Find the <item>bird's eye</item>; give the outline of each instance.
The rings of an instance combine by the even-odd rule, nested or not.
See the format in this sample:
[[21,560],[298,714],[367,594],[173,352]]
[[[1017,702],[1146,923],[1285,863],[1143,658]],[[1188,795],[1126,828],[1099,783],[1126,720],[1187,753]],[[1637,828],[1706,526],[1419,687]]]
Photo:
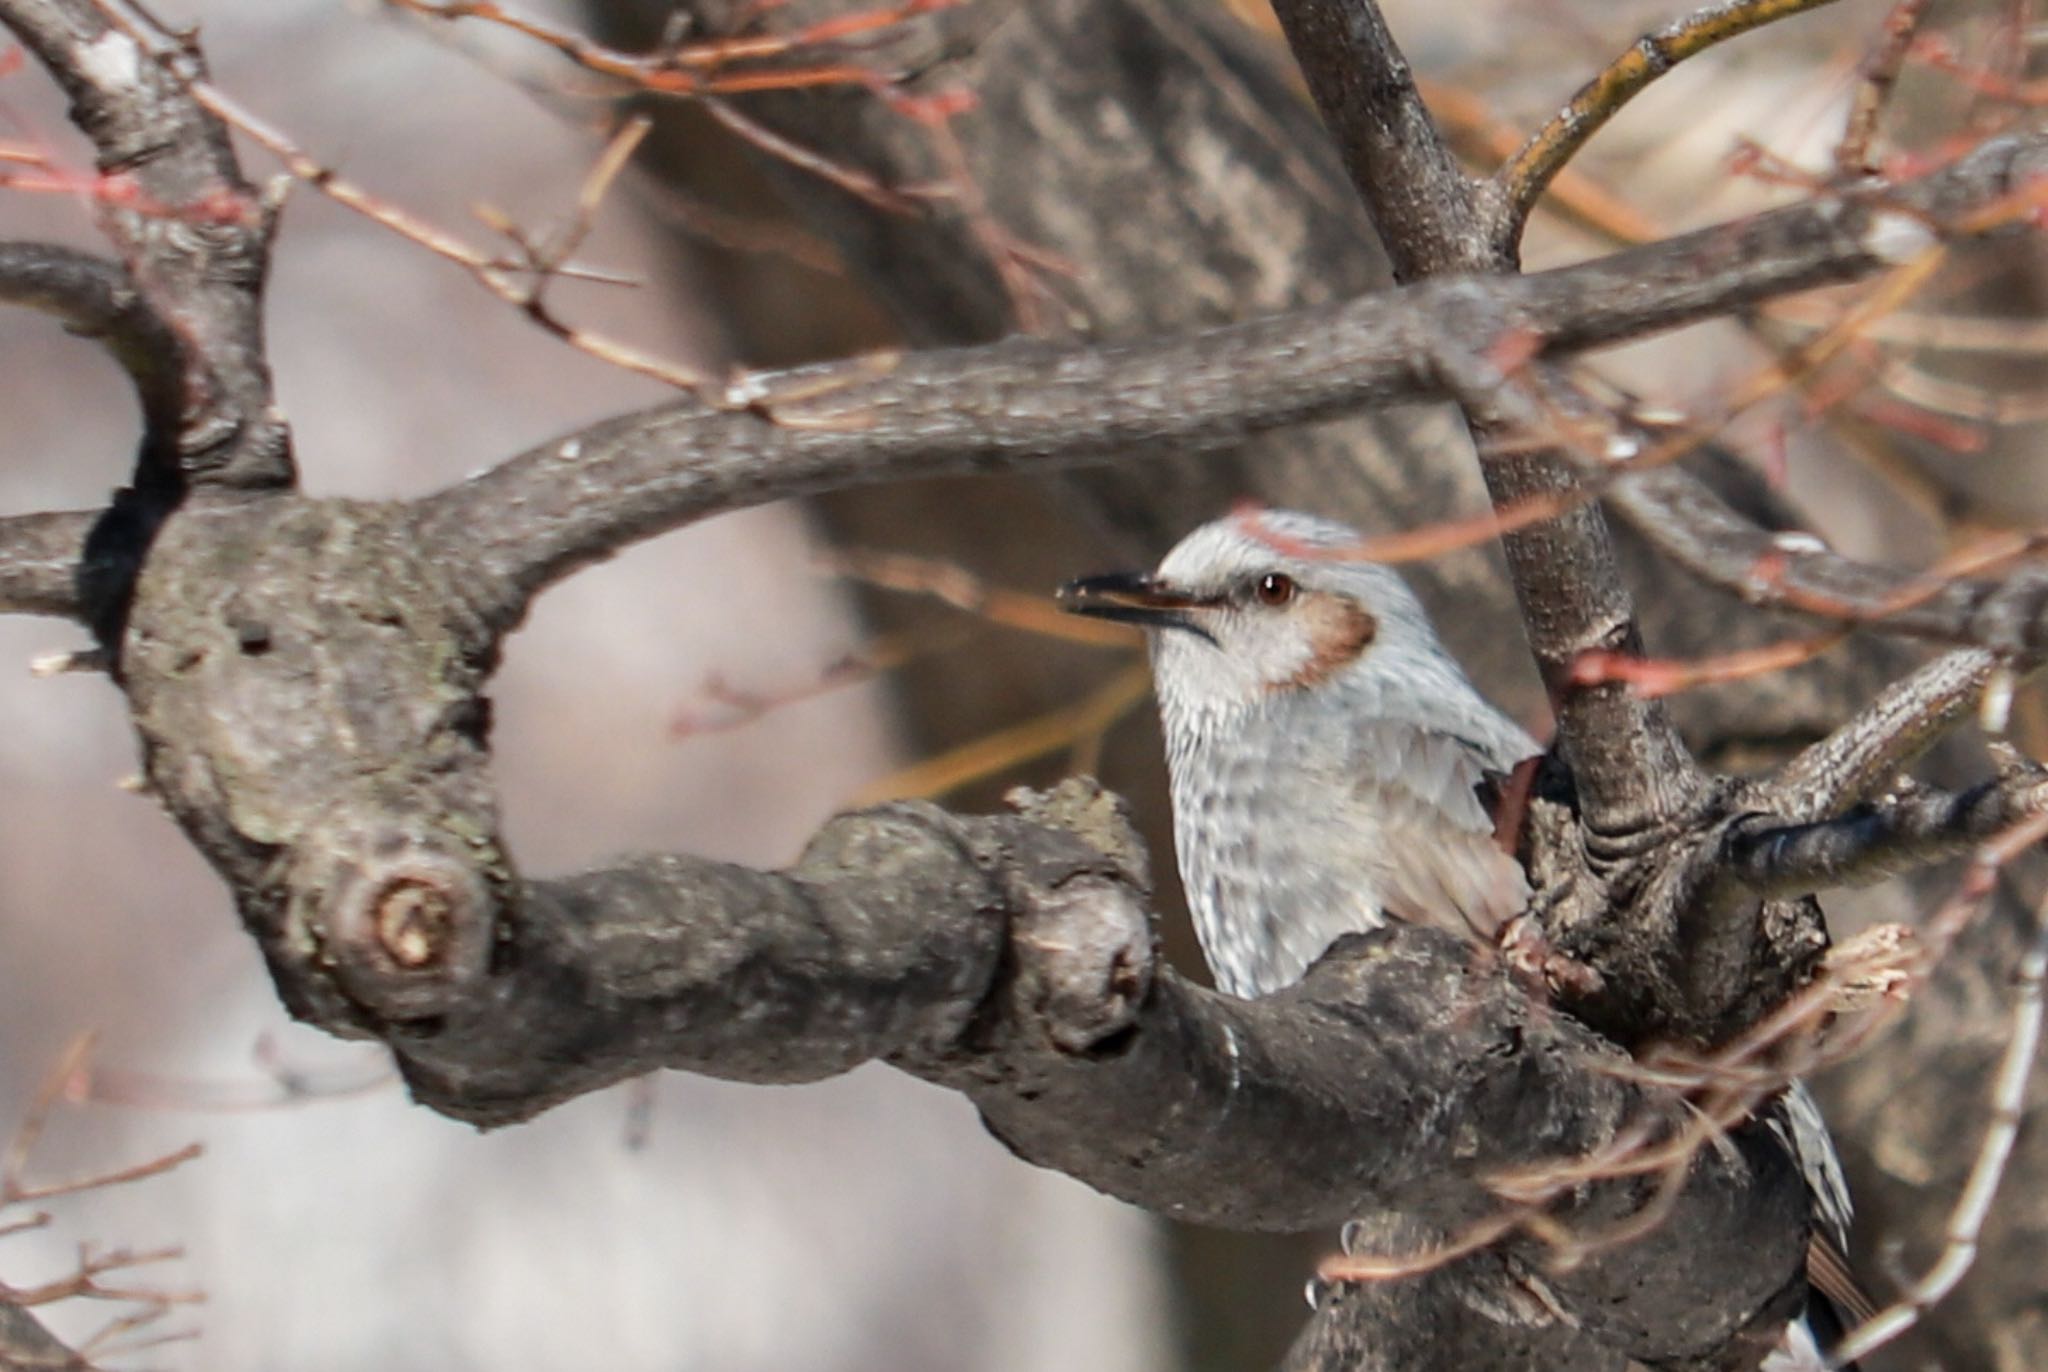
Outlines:
[[1266,574],[1259,579],[1254,589],[1257,600],[1268,606],[1281,606],[1290,602],[1297,593],[1297,586],[1294,580],[1284,574],[1275,572]]

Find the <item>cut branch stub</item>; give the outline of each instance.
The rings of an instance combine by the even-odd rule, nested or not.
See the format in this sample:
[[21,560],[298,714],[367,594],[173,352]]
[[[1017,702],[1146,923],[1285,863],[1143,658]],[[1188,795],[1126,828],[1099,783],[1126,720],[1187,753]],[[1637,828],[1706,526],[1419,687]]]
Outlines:
[[354,1001],[390,1020],[410,1020],[439,1013],[471,991],[485,971],[494,928],[495,894],[479,874],[473,857],[434,851],[388,829],[380,835],[342,836],[321,834],[301,844],[303,856],[288,881],[291,894],[286,926],[306,934],[321,948],[342,990]]
[[151,785],[229,882],[293,1010],[333,1030],[355,1031],[438,1013],[483,971],[512,873],[497,841],[495,805],[486,773],[484,681],[494,653],[488,639],[468,627],[438,569],[415,548],[392,507],[289,499],[210,498],[198,493],[163,523],[132,592],[116,670],[132,701]]

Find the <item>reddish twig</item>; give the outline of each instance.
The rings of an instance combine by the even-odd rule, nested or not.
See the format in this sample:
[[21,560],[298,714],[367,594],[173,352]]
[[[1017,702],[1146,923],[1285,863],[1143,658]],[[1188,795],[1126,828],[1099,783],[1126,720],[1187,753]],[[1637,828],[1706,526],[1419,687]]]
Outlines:
[[1843,133],[1834,152],[1837,173],[1846,176],[1869,175],[1877,170],[1871,154],[1879,118],[1888,102],[1915,35],[1932,0],[1898,0],[1884,22],[1882,42],[1866,58]]

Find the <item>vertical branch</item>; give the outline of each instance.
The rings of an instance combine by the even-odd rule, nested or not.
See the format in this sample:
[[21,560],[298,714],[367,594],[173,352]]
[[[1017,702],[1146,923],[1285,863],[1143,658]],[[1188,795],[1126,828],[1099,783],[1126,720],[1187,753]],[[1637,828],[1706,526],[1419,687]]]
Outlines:
[[100,176],[87,188],[99,209],[100,222],[141,295],[179,344],[174,360],[182,405],[174,432],[145,447],[140,484],[277,488],[292,485],[294,473],[287,428],[275,409],[263,338],[262,295],[268,264],[271,211],[241,175],[226,130],[193,99],[188,80],[201,70],[196,49],[92,0],[6,0],[0,19],[42,63],[71,100],[73,122],[94,142]]
[[1274,9],[1327,127],[1332,133],[1351,179],[1370,209],[1392,261],[1397,282],[1452,272],[1500,269],[1481,232],[1485,219],[1477,211],[1477,184],[1462,171],[1439,132],[1375,0],[1274,0]]
[[[1559,736],[1577,779],[1588,828],[1596,833],[1623,834],[1680,810],[1699,785],[1697,772],[1660,703],[1640,699],[1624,683],[1574,684],[1570,665],[1587,650],[1636,651],[1640,646],[1631,598],[1620,579],[1609,531],[1597,508],[1582,506],[1543,524],[1505,536],[1503,542],[1532,649],[1559,713]],[[1501,275],[1517,269],[1511,250],[1496,245],[1489,194],[1458,169],[1374,0],[1276,0],[1274,7],[1318,105],[1402,279],[1457,272]],[[1572,491],[1578,484],[1571,463],[1555,451],[1494,444],[1507,427],[1467,390],[1468,419],[1482,455],[1482,469],[1496,509]],[[1474,357],[1499,339],[1482,335],[1468,340]]]

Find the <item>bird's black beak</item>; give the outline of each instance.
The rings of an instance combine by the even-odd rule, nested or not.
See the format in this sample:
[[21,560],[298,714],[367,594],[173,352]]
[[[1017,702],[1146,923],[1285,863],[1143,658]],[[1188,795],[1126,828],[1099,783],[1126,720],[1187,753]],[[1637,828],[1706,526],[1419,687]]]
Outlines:
[[1066,612],[1140,625],[1149,628],[1186,630],[1214,643],[1214,639],[1187,612],[1214,604],[1213,597],[1198,596],[1143,574],[1113,573],[1073,580],[1059,589],[1057,599]]

